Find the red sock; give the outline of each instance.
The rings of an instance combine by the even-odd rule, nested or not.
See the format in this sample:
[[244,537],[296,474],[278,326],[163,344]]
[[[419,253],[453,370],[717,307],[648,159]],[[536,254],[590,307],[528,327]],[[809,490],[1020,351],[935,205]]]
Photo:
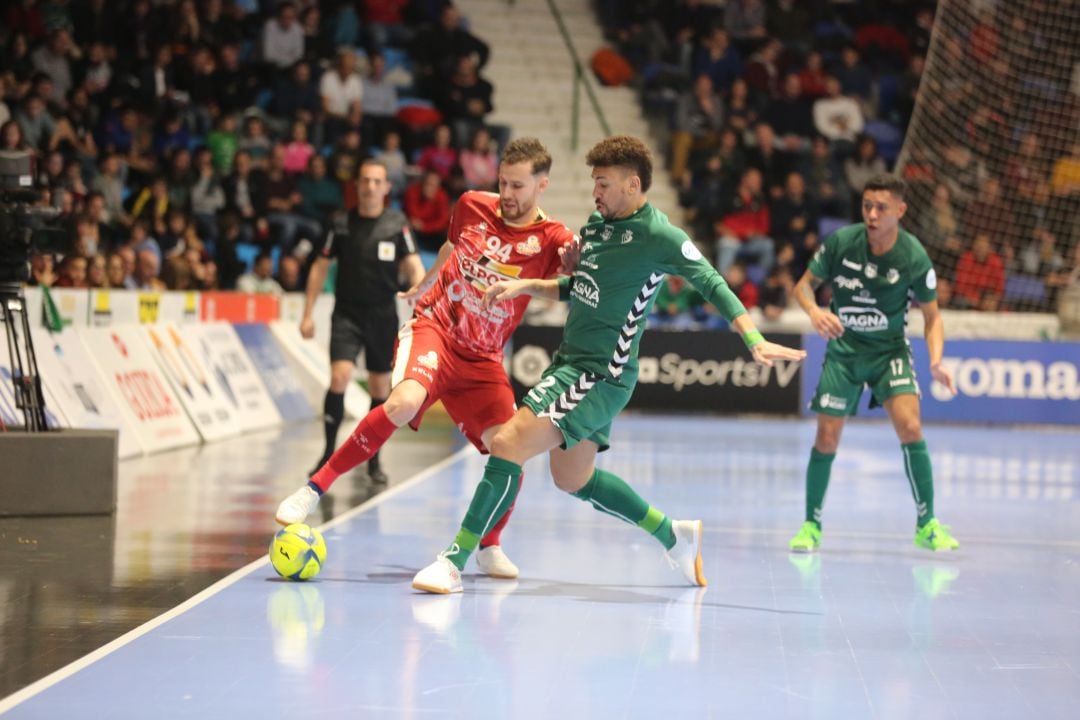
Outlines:
[[[481,539],[480,545],[480,549],[500,544],[500,536],[502,531],[505,527],[516,504],[516,500],[503,516],[489,532]],[[523,483],[524,475],[523,473],[519,476],[518,483],[518,491],[520,494],[520,489]]]
[[326,492],[338,477],[370,459],[396,430],[397,426],[389,419],[382,404],[366,415],[358,424],[348,439],[338,448],[327,462],[310,479],[322,492]]

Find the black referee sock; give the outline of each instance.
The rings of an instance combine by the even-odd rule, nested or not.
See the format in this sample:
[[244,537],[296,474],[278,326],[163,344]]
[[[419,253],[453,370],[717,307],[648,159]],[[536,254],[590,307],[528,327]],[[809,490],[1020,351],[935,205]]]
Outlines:
[[[379,457],[381,450],[376,452],[368,461],[367,466],[369,475],[380,470],[380,461]],[[370,412],[385,403],[385,399],[380,399],[372,398],[369,411]]]
[[328,390],[324,402],[324,417],[325,447],[323,457],[323,462],[331,456],[336,448],[337,435],[344,418],[344,393],[335,393]]

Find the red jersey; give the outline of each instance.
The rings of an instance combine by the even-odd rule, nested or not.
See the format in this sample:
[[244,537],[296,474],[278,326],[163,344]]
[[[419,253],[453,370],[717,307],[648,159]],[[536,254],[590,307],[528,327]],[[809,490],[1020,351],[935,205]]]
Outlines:
[[434,319],[453,342],[473,352],[498,355],[520,322],[530,299],[525,295],[484,309],[480,299],[490,284],[501,280],[546,278],[556,274],[560,266],[558,249],[573,240],[574,234],[570,229],[540,213],[542,218],[527,226],[517,227],[506,224],[499,211],[499,197],[495,193],[471,191],[462,195],[453,211],[447,237],[455,248],[439,272],[435,284],[418,302],[417,313]]

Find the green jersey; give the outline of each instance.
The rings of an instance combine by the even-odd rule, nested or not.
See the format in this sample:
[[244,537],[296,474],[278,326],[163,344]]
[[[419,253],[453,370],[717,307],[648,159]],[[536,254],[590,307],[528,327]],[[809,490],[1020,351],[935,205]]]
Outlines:
[[896,244],[883,255],[871,255],[865,224],[855,224],[840,229],[828,236],[808,265],[812,275],[830,282],[832,289],[831,311],[838,316],[844,327],[844,334],[828,342],[827,354],[838,357],[849,357],[865,353],[881,353],[888,352],[905,343],[905,325],[912,298],[924,303],[936,300],[936,276],[928,255],[916,237],[900,228]]
[[745,313],[745,309],[726,283],[683,231],[670,223],[665,215],[647,202],[628,218],[605,221],[599,213],[593,213],[580,233],[582,246],[580,260],[572,277],[560,279],[560,296],[571,301],[562,343],[555,360],[632,387],[636,381],[638,350],[646,318],[666,273],[677,274],[685,278],[730,321]]

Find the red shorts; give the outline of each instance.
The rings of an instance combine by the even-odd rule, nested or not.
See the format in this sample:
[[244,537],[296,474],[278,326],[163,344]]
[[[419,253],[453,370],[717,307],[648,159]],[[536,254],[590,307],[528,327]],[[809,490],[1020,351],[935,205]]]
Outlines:
[[483,453],[487,452],[480,435],[492,426],[508,422],[516,411],[514,396],[501,359],[473,353],[457,346],[448,340],[436,324],[422,316],[405,324],[399,329],[392,376],[392,387],[406,379],[412,379],[423,385],[428,393],[424,405],[409,424],[415,430],[419,428],[424,413],[435,402],[441,400],[449,415],[470,442]]

